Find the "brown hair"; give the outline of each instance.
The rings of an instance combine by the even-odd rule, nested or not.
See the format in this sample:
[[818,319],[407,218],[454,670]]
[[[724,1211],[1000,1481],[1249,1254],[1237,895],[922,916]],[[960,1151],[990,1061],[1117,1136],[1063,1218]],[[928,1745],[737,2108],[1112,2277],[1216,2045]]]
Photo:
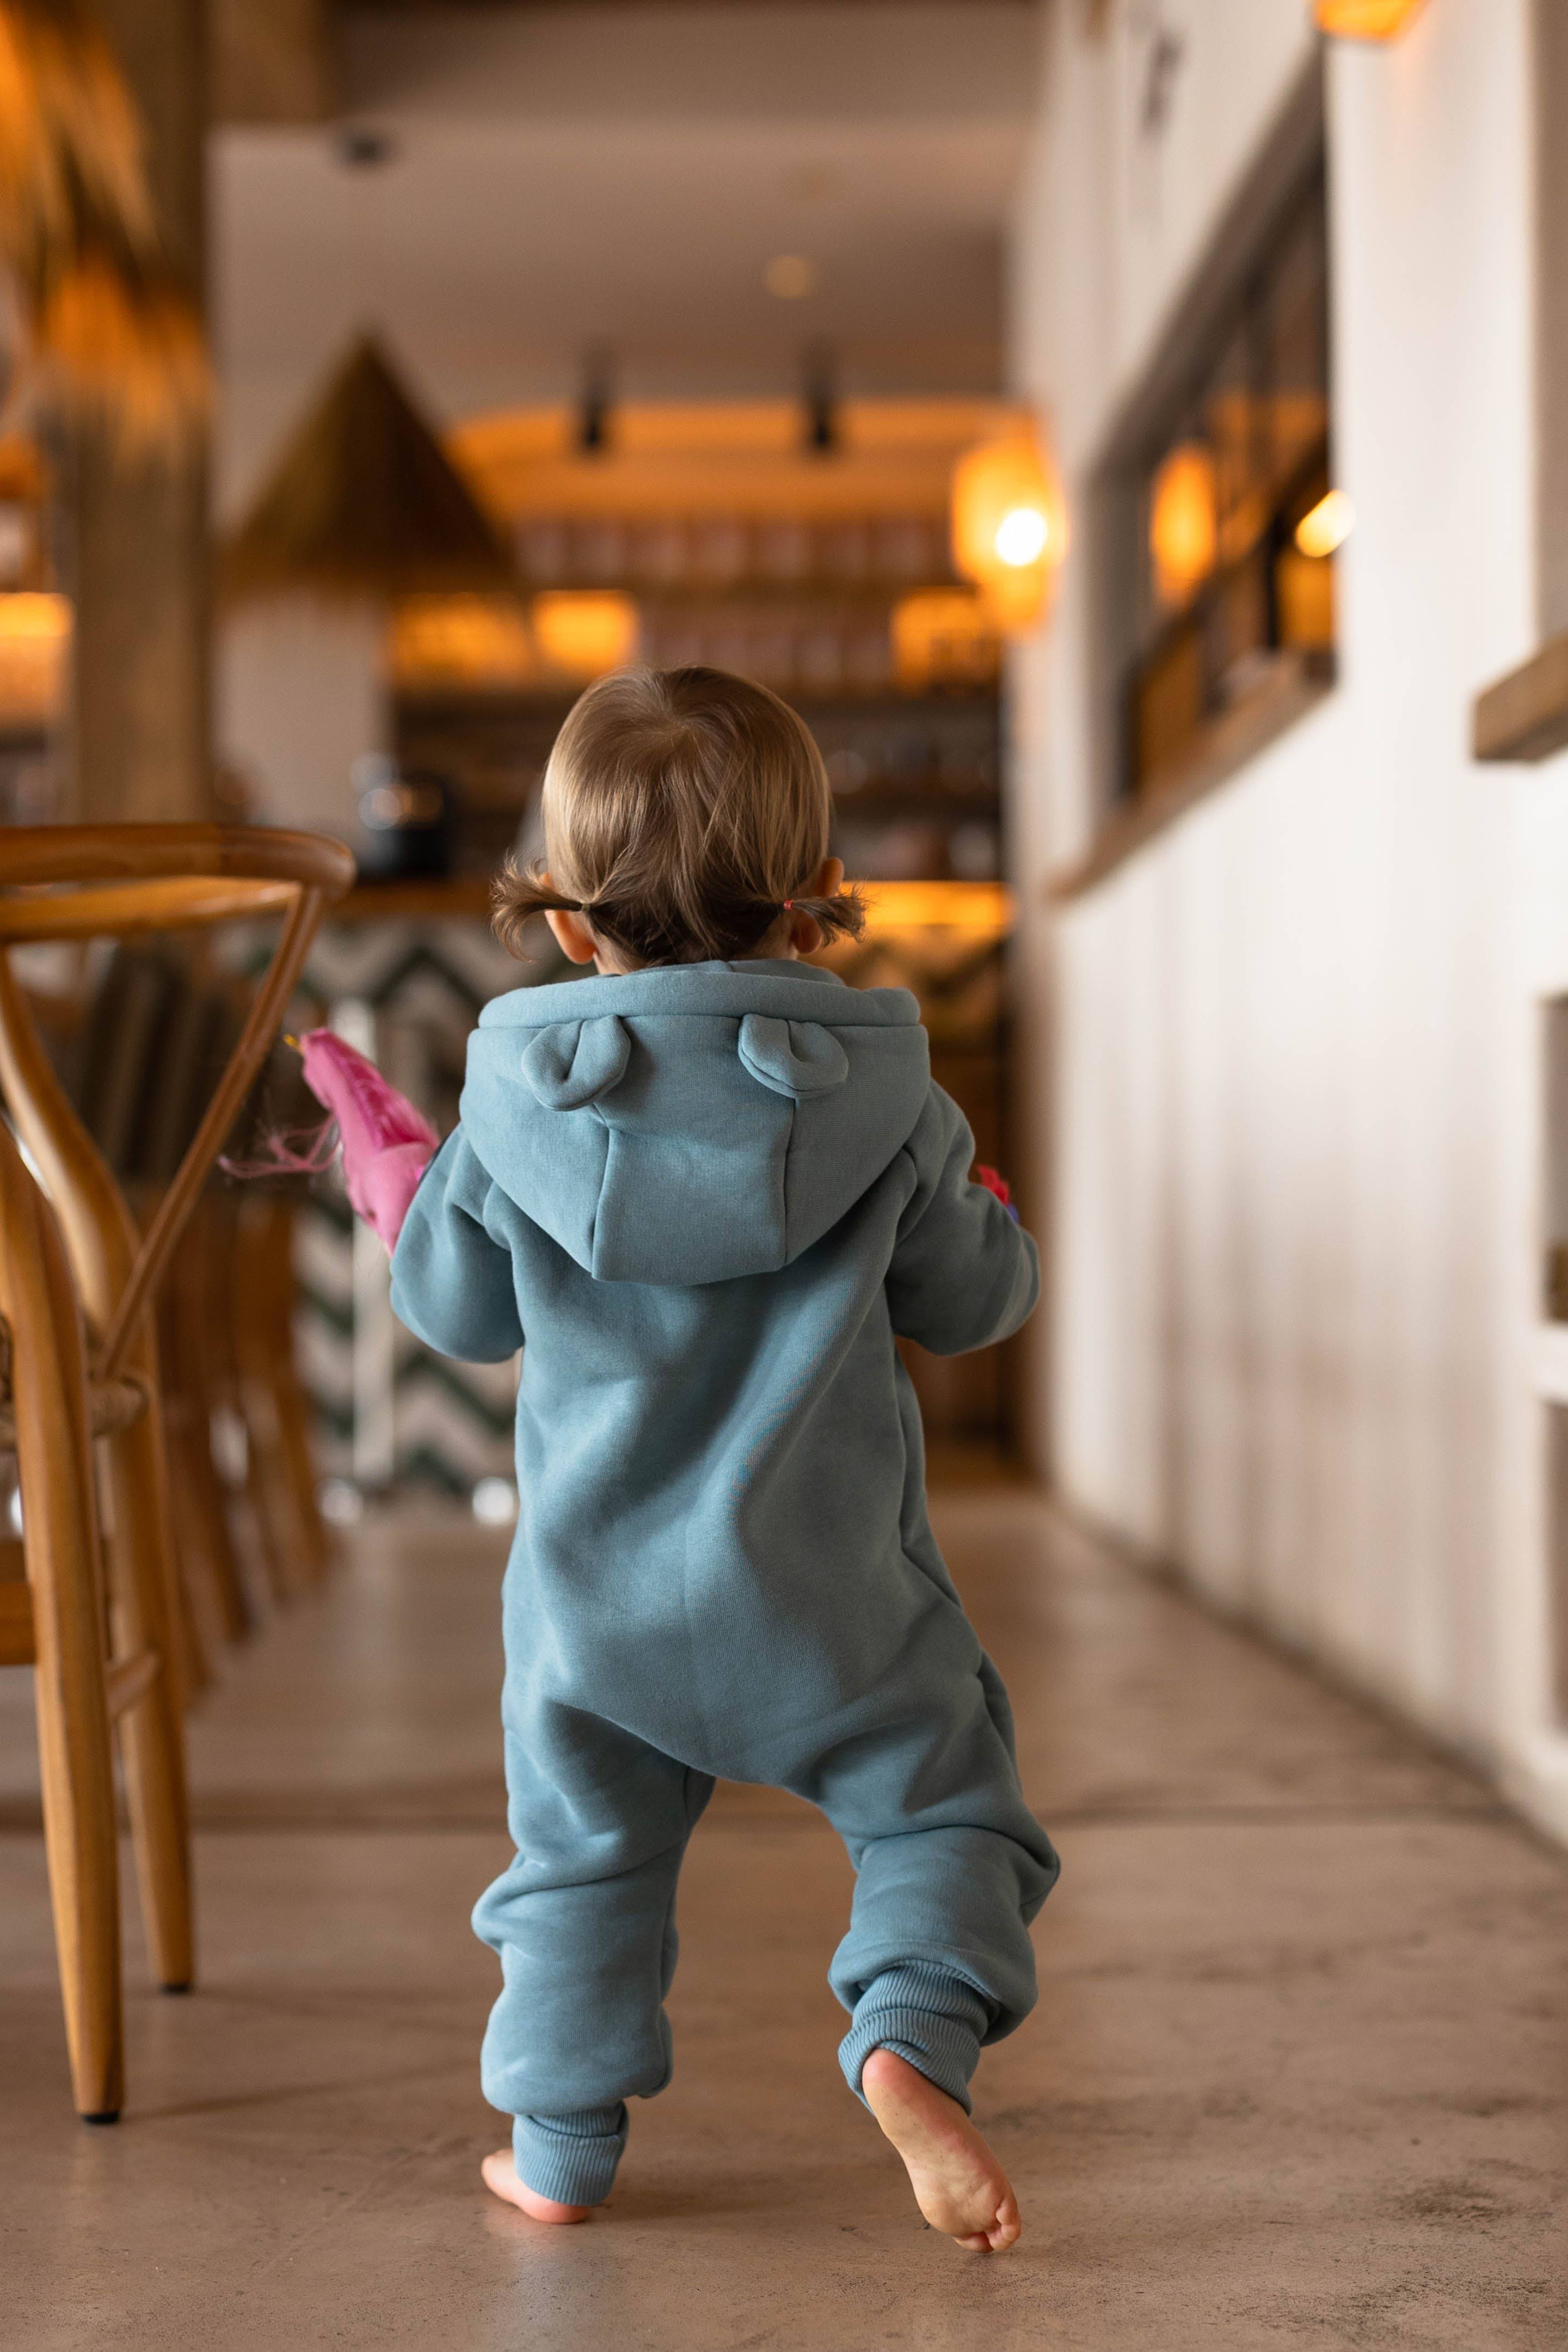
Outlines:
[[516,956],[527,918],[549,908],[580,912],[597,935],[643,964],[731,960],[751,952],[787,909],[809,915],[825,936],[859,936],[865,916],[853,889],[826,899],[800,896],[829,853],[831,792],[820,752],[802,719],[766,688],[714,668],[672,670],[626,669],[601,677],[581,695],[560,729],[544,774],[542,806],[549,885],[538,868],[524,874],[510,858],[496,884],[494,927],[503,944]]

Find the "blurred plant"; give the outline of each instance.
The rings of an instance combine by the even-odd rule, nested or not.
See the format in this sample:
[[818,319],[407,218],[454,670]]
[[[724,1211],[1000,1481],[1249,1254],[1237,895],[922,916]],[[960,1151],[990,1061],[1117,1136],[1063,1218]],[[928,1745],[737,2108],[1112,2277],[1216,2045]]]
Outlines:
[[0,0],[0,260],[9,266],[22,313],[27,388],[75,418],[101,425],[127,456],[180,441],[204,414],[210,390],[204,345],[195,309],[162,249],[144,169],[141,126],[110,45],[80,0]]

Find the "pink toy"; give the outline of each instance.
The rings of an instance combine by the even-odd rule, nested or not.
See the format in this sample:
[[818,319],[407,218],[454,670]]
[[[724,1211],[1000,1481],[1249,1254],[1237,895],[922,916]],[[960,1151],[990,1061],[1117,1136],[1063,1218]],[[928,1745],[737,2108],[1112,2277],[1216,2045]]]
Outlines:
[[440,1138],[413,1105],[388,1083],[372,1063],[328,1029],[308,1032],[299,1041],[307,1085],[336,1121],[341,1143],[343,1171],[350,1205],[392,1251],[418,1182],[439,1146]]

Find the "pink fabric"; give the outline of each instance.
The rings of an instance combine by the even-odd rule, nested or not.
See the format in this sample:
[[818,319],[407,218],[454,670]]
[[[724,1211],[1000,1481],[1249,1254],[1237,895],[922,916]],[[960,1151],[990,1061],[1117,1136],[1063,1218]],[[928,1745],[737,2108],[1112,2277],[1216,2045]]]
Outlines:
[[300,1040],[306,1082],[319,1101],[332,1114],[339,1127],[346,1186],[352,1209],[377,1233],[390,1251],[394,1248],[408,1208],[420,1180],[439,1145],[439,1137],[415,1107],[386,1081],[372,1063],[328,1029],[308,1032]]
[[996,1196],[1004,1206],[1010,1206],[1010,1189],[1007,1181],[992,1167],[984,1163],[977,1163],[974,1173],[975,1180]]

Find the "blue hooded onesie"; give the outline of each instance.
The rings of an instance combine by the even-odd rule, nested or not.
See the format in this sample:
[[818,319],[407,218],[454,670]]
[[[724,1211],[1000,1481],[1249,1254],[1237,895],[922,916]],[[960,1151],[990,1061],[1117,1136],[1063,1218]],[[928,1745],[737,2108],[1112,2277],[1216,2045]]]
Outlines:
[[588,2205],[607,2194],[626,2135],[625,2098],[653,2095],[668,2081],[676,1880],[686,1841],[718,1777],[789,1789],[821,1807],[845,1840],[858,1874],[851,1923],[830,1977],[852,2021],[840,2055],[852,2088],[873,2048],[892,2046],[964,2104],[979,2045],[1011,2032],[1034,2003],[1030,1922],[1059,1865],[1019,1789],[1007,1693],[965,1616],[927,1521],[920,1415],[894,1336],[950,1354],[1000,1340],[1024,1322],[1039,1293],[1035,1245],[971,1172],[974,1139],[955,1104],[933,1081],[916,1000],[904,990],[853,991],[821,969],[764,960],[671,966],[514,992],[487,1005],[470,1042],[460,1121],[415,1193],[392,1263],[395,1311],[431,1347],[459,1359],[498,1361],[523,1347],[516,1438],[519,1516],[504,1588],[504,1738],[515,1863],[478,1902],[474,1923],[504,1968],[481,2061],[486,2098],[512,2116],[518,2174],[540,2194]]

